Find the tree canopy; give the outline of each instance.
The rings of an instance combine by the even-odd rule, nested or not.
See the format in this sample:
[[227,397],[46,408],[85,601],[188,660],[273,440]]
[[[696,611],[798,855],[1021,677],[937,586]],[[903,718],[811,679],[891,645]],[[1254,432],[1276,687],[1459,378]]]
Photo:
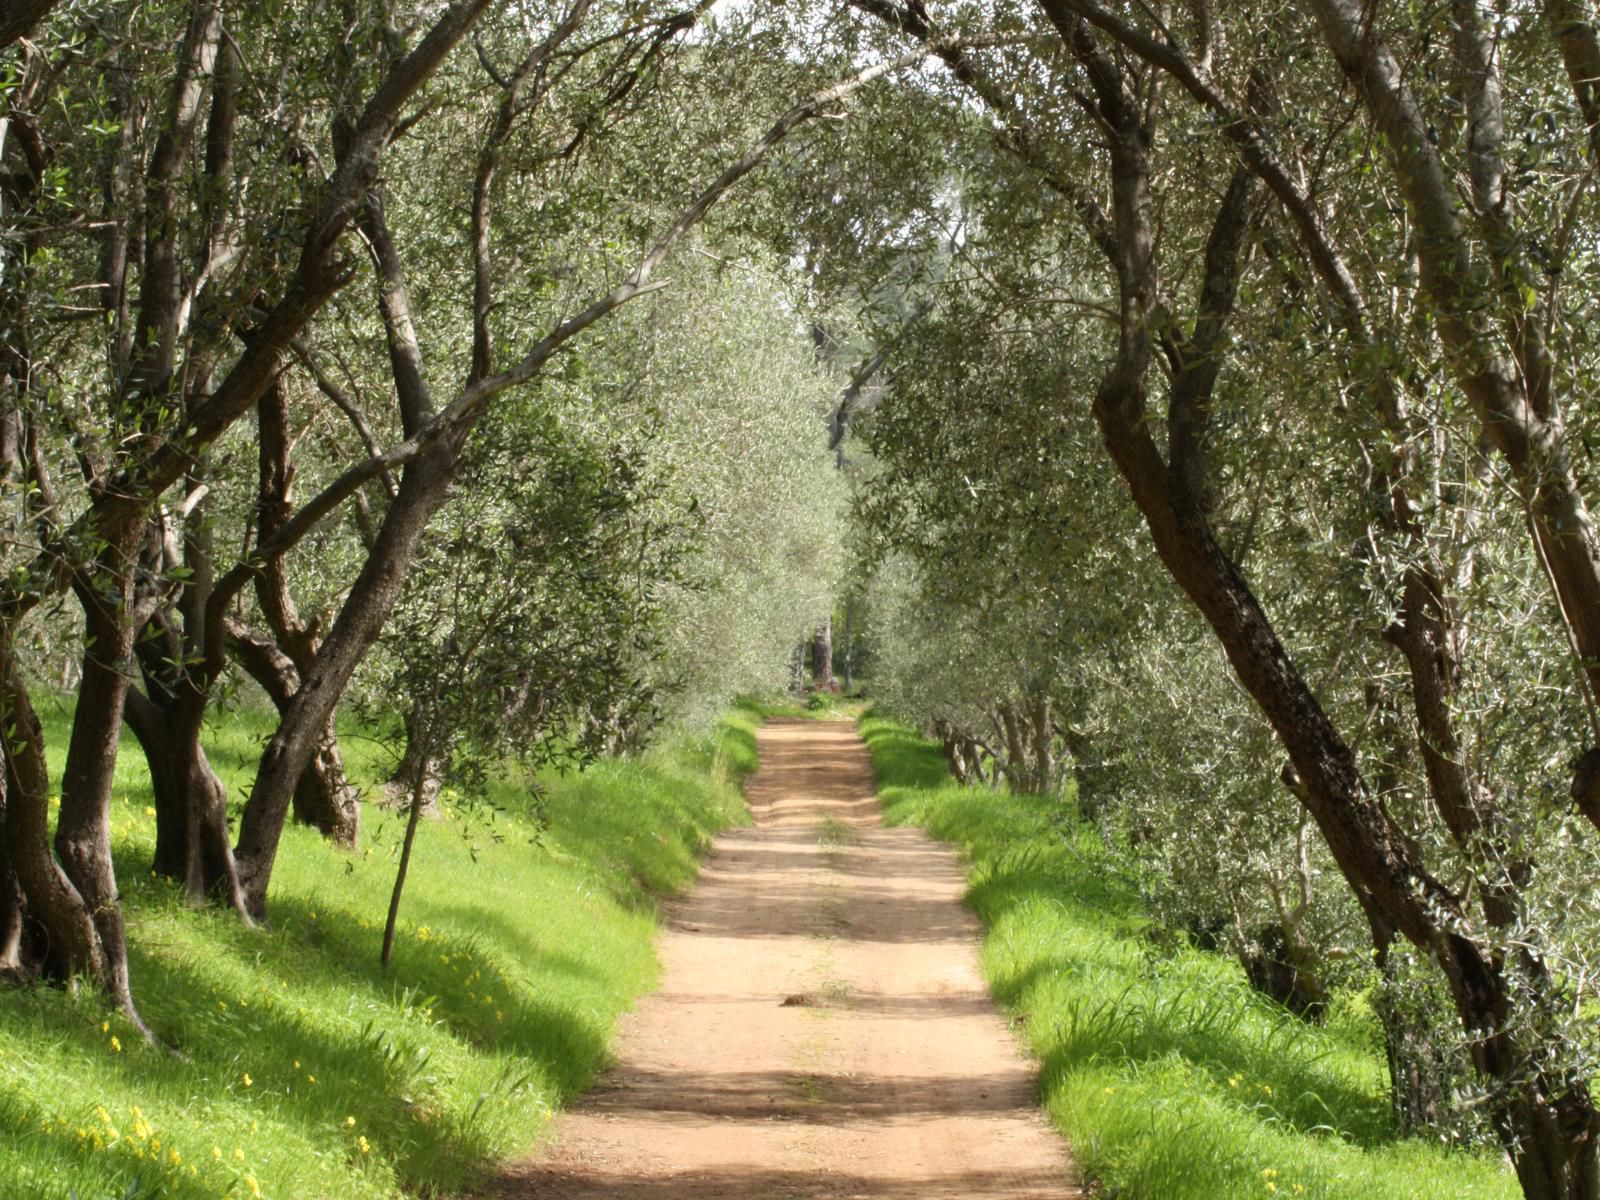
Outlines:
[[[807,633],[843,612],[877,697],[939,736],[956,777],[1079,804],[1172,926],[1239,955],[1255,983],[1314,1020],[1335,985],[1372,987],[1406,1123],[1501,1144],[1529,1197],[1574,1200],[1600,1192],[1592,1001],[1600,795],[1600,543],[1594,530],[1596,169],[1600,166],[1600,33],[1587,3],[1398,5],[1233,6],[860,0],[831,5],[368,3],[240,6],[195,2],[18,5],[0,23],[0,477],[8,532],[0,588],[0,684],[7,727],[0,869],[0,964],[13,977],[91,975],[135,1017],[105,820],[123,721],[149,757],[160,811],[156,867],[250,921],[265,920],[275,848],[290,813],[353,845],[360,811],[342,778],[334,717],[346,697],[385,704],[411,740],[415,779],[638,750],[661,723],[701,719],[735,692],[777,685]],[[281,718],[242,807],[220,787],[200,747],[202,723],[235,685],[262,689]],[[58,787],[48,767],[34,697],[67,686],[77,707]]]

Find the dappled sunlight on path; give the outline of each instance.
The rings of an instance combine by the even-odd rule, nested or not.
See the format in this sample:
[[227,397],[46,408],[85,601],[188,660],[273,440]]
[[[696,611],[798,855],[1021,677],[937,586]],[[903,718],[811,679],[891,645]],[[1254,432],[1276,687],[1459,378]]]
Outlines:
[[977,923],[960,904],[963,876],[953,855],[916,830],[881,827],[866,750],[847,723],[790,721],[770,723],[760,733],[761,768],[747,786],[756,826],[720,837],[695,893],[672,911],[662,945],[664,984],[622,1026],[616,1069],[560,1123],[548,1157],[512,1168],[490,1191],[497,1197],[549,1200],[856,1200],[1067,1200],[1078,1195],[1064,1145],[1037,1113],[1033,1074],[983,988],[976,964]]

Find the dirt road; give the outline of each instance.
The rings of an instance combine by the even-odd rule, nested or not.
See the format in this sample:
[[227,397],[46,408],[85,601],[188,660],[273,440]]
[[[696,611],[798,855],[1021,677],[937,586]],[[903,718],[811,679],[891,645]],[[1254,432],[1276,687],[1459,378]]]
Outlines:
[[961,906],[962,875],[954,856],[918,831],[880,826],[867,753],[848,723],[771,723],[759,733],[761,768],[747,786],[756,826],[720,837],[694,894],[673,909],[662,945],[664,983],[621,1027],[617,1068],[561,1121],[549,1156],[516,1168],[498,1183],[495,1195],[524,1200],[1059,1200],[1078,1197],[1064,1145],[1036,1112],[1031,1070],[984,990],[976,965],[977,923]]

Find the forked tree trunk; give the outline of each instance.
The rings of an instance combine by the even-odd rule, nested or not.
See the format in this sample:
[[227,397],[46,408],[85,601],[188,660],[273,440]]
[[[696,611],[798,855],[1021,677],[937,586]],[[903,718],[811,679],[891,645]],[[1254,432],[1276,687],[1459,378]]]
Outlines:
[[49,833],[50,783],[42,727],[32,705],[5,627],[0,622],[0,692],[3,696],[6,781],[3,836],[11,869],[24,897],[24,919],[36,919],[44,935],[34,943],[38,957],[29,963],[20,957],[30,947],[26,937],[15,942],[17,970],[63,981],[77,974],[91,977],[144,1035],[150,1036],[134,1005],[129,977],[125,931],[110,850],[109,802],[133,642],[128,611],[129,581],[137,539],[137,528],[105,531],[105,545],[93,566],[73,581],[87,618],[84,668],[63,775],[53,850]]
[[[296,821],[313,827],[338,845],[351,848],[357,844],[360,817],[359,792],[347,782],[333,715],[325,723],[323,734],[295,787],[291,808]],[[289,709],[300,687],[300,674],[286,653],[271,639],[232,619],[227,622],[228,647],[245,671],[269,695],[281,719]]]
[[158,874],[178,881],[191,901],[220,900],[243,916],[245,911],[231,846],[226,788],[211,766],[199,741],[204,698],[163,706],[130,689],[126,710],[127,722],[142,746],[150,773],[157,817],[157,837],[152,869]]
[[[256,596],[276,644],[253,645],[265,640],[241,630],[232,637],[236,656],[272,700],[282,720],[316,656],[319,638],[302,618],[290,592],[282,558],[267,563],[256,577]],[[338,744],[335,714],[329,713],[314,751],[295,787],[291,810],[297,823],[309,825],[340,846],[353,849],[359,841],[360,814],[359,793],[348,784]],[[258,405],[259,539],[269,539],[292,516],[289,421],[286,391],[281,379],[264,392]]]
[[[5,797],[0,809],[0,838],[9,885],[1,901],[7,906],[9,951],[6,974],[20,981],[40,976],[62,982],[76,971],[99,976],[103,968],[103,955],[86,907],[49,848],[49,775],[45,760],[42,729],[7,648],[0,669],[4,673]],[[36,925],[41,935],[30,939],[26,934],[30,925]]]
[[418,544],[454,477],[458,443],[451,437],[436,444],[406,468],[398,493],[386,514],[375,545],[310,669],[303,678],[260,762],[255,785],[245,809],[236,850],[249,911],[258,918],[264,915],[266,892],[283,827],[298,780],[312,760],[352,673],[377,637],[396,602]]
[[1253,935],[1254,949],[1241,955],[1241,964],[1252,987],[1303,1018],[1319,1022],[1326,1013],[1327,991],[1315,956],[1297,930],[1284,923],[1272,923],[1257,929]]
[[960,750],[962,759],[965,765],[964,780],[969,781],[982,781],[983,775],[981,752],[976,742],[969,737],[963,736],[960,741]]

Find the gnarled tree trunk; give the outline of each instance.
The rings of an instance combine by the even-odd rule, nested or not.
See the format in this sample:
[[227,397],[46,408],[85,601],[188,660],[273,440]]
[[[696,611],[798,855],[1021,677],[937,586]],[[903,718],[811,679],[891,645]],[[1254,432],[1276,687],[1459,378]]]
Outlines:
[[126,705],[126,719],[142,747],[150,773],[157,817],[157,838],[152,870],[180,882],[190,900],[220,899],[242,915],[244,908],[231,846],[226,788],[209,763],[199,740],[205,700],[177,700],[164,707],[131,688]]
[[[256,596],[277,645],[270,649],[254,649],[245,643],[260,636],[241,631],[232,637],[236,653],[250,675],[267,691],[282,719],[316,657],[319,641],[316,632],[303,620],[291,594],[282,558],[273,558],[256,575]],[[338,845],[354,848],[359,838],[360,813],[359,794],[346,780],[333,712],[324,722],[314,750],[294,790],[292,809],[296,821],[314,827]],[[267,540],[292,517],[287,396],[281,379],[265,391],[258,405],[259,485],[259,540]]]

